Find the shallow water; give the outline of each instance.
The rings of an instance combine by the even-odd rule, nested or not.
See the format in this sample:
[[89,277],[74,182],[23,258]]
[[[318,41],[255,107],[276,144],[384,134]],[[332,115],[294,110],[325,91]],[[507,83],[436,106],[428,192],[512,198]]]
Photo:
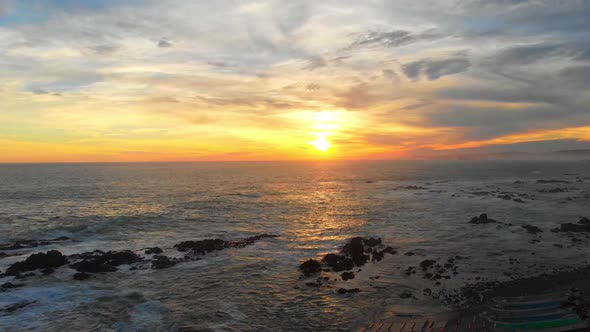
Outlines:
[[[141,249],[152,246],[163,247],[165,256],[179,255],[172,246],[183,240],[213,238],[232,240],[264,233],[277,234],[281,237],[261,240],[250,246],[207,254],[202,259],[161,270],[121,268],[119,272],[99,274],[94,280],[73,281],[71,269],[61,268],[54,275],[29,278],[25,287],[0,293],[0,307],[23,301],[37,301],[12,313],[0,313],[0,330],[113,330],[118,331],[173,330],[181,326],[223,331],[332,330],[353,330],[391,309],[413,312],[440,310],[441,302],[422,295],[422,288],[453,290],[478,277],[488,280],[505,280],[507,271],[515,275],[529,275],[589,263],[588,238],[575,243],[567,236],[548,231],[560,223],[577,221],[581,215],[590,217],[590,177],[589,162],[396,161],[392,162],[317,162],[93,164],[0,165],[0,243],[18,239],[45,239],[68,235],[73,241],[14,252],[19,255],[0,259],[0,270],[32,253],[56,248],[67,255],[90,250]],[[304,285],[308,280],[299,280],[298,263],[337,250],[352,236],[381,236],[385,244],[398,248],[399,255],[386,255],[384,261],[366,264],[352,281],[335,281],[318,288]],[[469,256],[459,264],[459,274],[437,286],[417,274],[407,277],[402,270],[427,258],[448,258],[456,255]],[[468,224],[470,218],[484,212],[494,219],[514,226]],[[534,195],[522,197],[524,204],[495,197],[501,192]],[[532,224],[545,230],[539,235],[530,235],[520,225]],[[361,288],[361,293],[342,295],[335,293],[338,288]],[[537,184],[538,179],[568,180],[568,184]],[[537,190],[568,187],[568,193],[542,193]],[[415,297],[400,299],[400,293],[410,291]],[[509,258],[519,259],[517,264],[510,264]],[[410,185],[426,189],[405,189]]]

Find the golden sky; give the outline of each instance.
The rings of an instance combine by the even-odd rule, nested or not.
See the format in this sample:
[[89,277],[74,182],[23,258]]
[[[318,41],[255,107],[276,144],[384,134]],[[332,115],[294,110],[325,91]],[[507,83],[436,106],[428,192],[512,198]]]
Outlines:
[[241,160],[455,158],[457,153],[495,156],[492,152],[513,151],[535,154],[561,150],[590,149],[590,46],[589,3],[574,1],[557,6],[551,1],[288,1],[75,1],[63,0],[29,1],[0,0],[0,162],[174,161]]

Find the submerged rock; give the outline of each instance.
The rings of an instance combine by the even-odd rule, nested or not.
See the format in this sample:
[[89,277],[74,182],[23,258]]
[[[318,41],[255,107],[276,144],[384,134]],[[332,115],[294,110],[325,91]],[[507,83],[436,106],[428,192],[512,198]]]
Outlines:
[[24,286],[24,284],[13,284],[9,282],[8,282],[1,285],[0,286],[2,288],[7,289],[18,288]]
[[21,309],[36,302],[37,301],[32,301],[28,302],[22,302],[10,305],[0,308],[0,312],[9,312],[7,313],[13,312],[19,309]]
[[337,292],[340,294],[352,293],[356,293],[360,292],[360,290],[359,288],[347,289],[343,288],[339,288]]
[[52,244],[69,240],[71,239],[67,237],[63,236],[58,238],[43,240],[18,240],[11,243],[0,244],[0,250],[14,250],[26,248],[32,248],[40,246]]
[[544,231],[538,227],[530,225],[523,225],[522,228],[523,228],[529,233],[534,234],[539,233]]
[[145,254],[159,254],[163,252],[163,250],[161,248],[157,247],[151,247],[153,248],[148,248],[145,250]]
[[38,269],[55,268],[64,265],[68,263],[68,259],[60,252],[56,250],[52,250],[45,253],[37,253],[29,256],[25,261],[17,262],[9,266],[5,273],[7,275],[16,275],[24,271],[30,271]]
[[70,256],[83,259],[71,265],[70,266],[80,272],[112,272],[117,271],[117,266],[139,262],[143,260],[142,258],[130,250],[102,252],[103,251],[97,250],[93,252],[88,252],[77,255]]
[[583,217],[575,224],[573,223],[569,223],[561,224],[559,227],[552,229],[552,232],[590,232],[590,219]]
[[173,246],[179,251],[184,252],[188,251],[192,251],[198,254],[203,254],[217,250],[221,250],[225,248],[225,242],[221,239],[205,239],[207,240],[193,241],[186,241],[179,243]]
[[261,234],[254,236],[241,240],[233,241],[225,241],[221,239],[208,239],[196,241],[186,241],[179,243],[173,246],[179,251],[184,252],[190,251],[197,254],[205,254],[213,251],[217,251],[222,250],[225,248],[241,248],[251,244],[263,238],[273,238],[278,237],[278,235],[266,234]]
[[152,261],[152,269],[162,269],[170,267],[175,265],[180,262],[179,261],[179,260],[175,258],[173,259],[169,258],[169,257],[161,255],[155,255]]
[[537,180],[536,183],[543,184],[560,183],[569,183],[568,181],[560,180],[555,180],[549,179],[551,180],[546,180],[540,179],[542,180]]
[[482,213],[479,217],[473,217],[469,222],[469,223],[476,224],[481,224],[494,223],[497,221],[488,217],[486,213]]
[[347,281],[345,280],[350,280],[355,278],[355,273],[353,272],[343,272],[341,275],[342,280]]
[[86,280],[94,277],[93,275],[83,272],[78,272],[73,275],[73,278],[76,280]]

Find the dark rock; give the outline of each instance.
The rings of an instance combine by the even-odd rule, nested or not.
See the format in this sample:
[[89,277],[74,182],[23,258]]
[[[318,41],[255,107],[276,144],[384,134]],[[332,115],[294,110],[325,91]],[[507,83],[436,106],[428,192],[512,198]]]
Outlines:
[[45,275],[48,275],[53,273],[56,271],[52,268],[46,268],[42,270],[41,269],[41,273]]
[[117,266],[126,264],[130,264],[142,261],[142,258],[130,250],[103,252],[98,250],[93,252],[88,252],[78,255],[74,255],[71,257],[81,257],[82,260],[70,265],[73,268],[80,272],[89,272],[93,273],[100,272],[113,272],[117,270]]
[[347,281],[345,280],[350,280],[355,278],[355,273],[353,272],[343,272],[341,275],[342,280]]
[[25,271],[31,271],[36,269],[55,268],[67,264],[68,262],[67,258],[60,252],[56,250],[52,250],[45,253],[37,253],[29,256],[25,261],[17,262],[8,267],[5,273],[7,275],[14,275],[20,272]]
[[368,256],[364,254],[364,248],[363,244],[364,240],[362,237],[355,237],[350,240],[343,248],[343,253],[351,257],[353,261],[356,266],[361,266],[365,264],[368,260]]
[[73,275],[73,278],[76,280],[86,280],[94,277],[93,275],[83,272],[78,272]]
[[145,250],[145,254],[159,254],[163,252],[163,250],[161,248],[157,247],[151,247],[153,248],[148,248]]
[[435,260],[428,259],[426,260],[422,260],[424,261],[420,262],[420,267],[424,269],[432,267],[436,262]]
[[221,239],[205,239],[207,240],[193,241],[186,241],[173,245],[178,251],[185,252],[190,250],[198,254],[203,254],[224,249],[225,247],[225,242]]
[[355,265],[352,259],[344,255],[340,255],[332,253],[328,253],[330,254],[325,255],[322,261],[326,262],[327,265],[332,268],[333,272],[338,272],[353,269]]
[[563,245],[559,244],[554,244],[553,246],[557,247],[558,248],[563,248]]
[[523,225],[522,228],[523,228],[529,233],[534,234],[539,233],[544,231],[538,227],[530,225]]
[[1,285],[0,286],[2,288],[7,289],[18,288],[23,286],[26,284],[13,284],[9,282],[8,282]]
[[0,252],[0,258],[3,258],[9,256],[5,253],[3,252]]
[[408,291],[405,291],[400,294],[400,298],[405,299],[413,297],[413,294],[412,293]]
[[248,245],[250,245],[259,240],[263,238],[274,238],[279,237],[278,235],[266,234],[262,234],[250,237],[249,237],[245,239],[237,241],[226,241],[225,243],[225,247],[228,248],[232,247],[233,248],[239,248],[244,247]]
[[314,259],[310,259],[300,264],[299,268],[305,276],[310,276],[317,273],[321,272],[321,264],[317,261]]
[[397,254],[397,250],[396,250],[392,247],[388,246],[383,250],[381,251],[384,253],[393,254],[391,255]]
[[337,292],[340,294],[352,293],[356,293],[360,292],[360,290],[359,288],[355,288],[351,289],[339,288]]
[[568,181],[560,180],[546,180],[540,179],[542,180],[537,180],[536,183],[543,184],[560,183],[569,183]]
[[46,240],[18,240],[12,243],[0,244],[0,250],[16,250],[26,248],[34,248],[40,246],[52,244],[58,242],[62,242],[71,239],[65,236],[63,237],[59,237],[54,239]]
[[559,227],[552,229],[552,232],[590,232],[590,219],[583,217],[575,224],[571,223],[569,223],[561,224],[560,227]]
[[166,256],[160,255],[156,255],[153,257],[152,264],[152,269],[161,269],[168,268],[177,264],[179,260],[175,259],[172,259]]
[[494,223],[497,221],[488,217],[486,213],[482,213],[479,217],[473,217],[469,222],[469,223],[476,224],[481,224]]
[[0,312],[8,312],[8,313],[16,311],[36,302],[37,301],[32,301],[30,302],[22,302],[11,305],[1,308],[0,307]]
[[421,187],[422,186],[408,185],[410,186],[401,187],[399,188],[410,190],[425,190],[429,188]]
[[15,275],[15,279],[24,279],[35,276],[35,273],[30,272],[28,273],[23,273],[25,274],[18,273]]
[[525,201],[523,201],[523,200],[519,198],[517,198],[513,199],[514,202],[521,203],[525,203]]
[[497,198],[500,198],[506,200],[511,200],[512,198],[512,196],[508,194],[504,195],[498,195]]
[[364,240],[363,238],[363,242],[366,246],[373,247],[377,246],[382,244],[382,239],[380,238],[365,238]]
[[423,294],[427,296],[430,296],[432,294],[432,290],[430,288],[427,288],[423,289]]
[[264,234],[253,236],[245,239],[237,241],[225,241],[221,239],[208,239],[197,241],[186,241],[179,243],[173,246],[179,251],[183,252],[190,251],[197,254],[205,254],[210,252],[222,250],[225,248],[240,248],[252,244],[257,241],[263,238],[273,238],[278,237],[278,235]]

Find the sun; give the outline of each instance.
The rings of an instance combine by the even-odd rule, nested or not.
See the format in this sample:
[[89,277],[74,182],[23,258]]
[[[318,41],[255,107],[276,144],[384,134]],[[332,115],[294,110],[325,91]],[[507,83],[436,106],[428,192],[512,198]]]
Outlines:
[[326,139],[325,135],[321,135],[314,141],[310,142],[310,144],[314,146],[317,150],[322,151],[326,151],[331,147],[331,143]]

